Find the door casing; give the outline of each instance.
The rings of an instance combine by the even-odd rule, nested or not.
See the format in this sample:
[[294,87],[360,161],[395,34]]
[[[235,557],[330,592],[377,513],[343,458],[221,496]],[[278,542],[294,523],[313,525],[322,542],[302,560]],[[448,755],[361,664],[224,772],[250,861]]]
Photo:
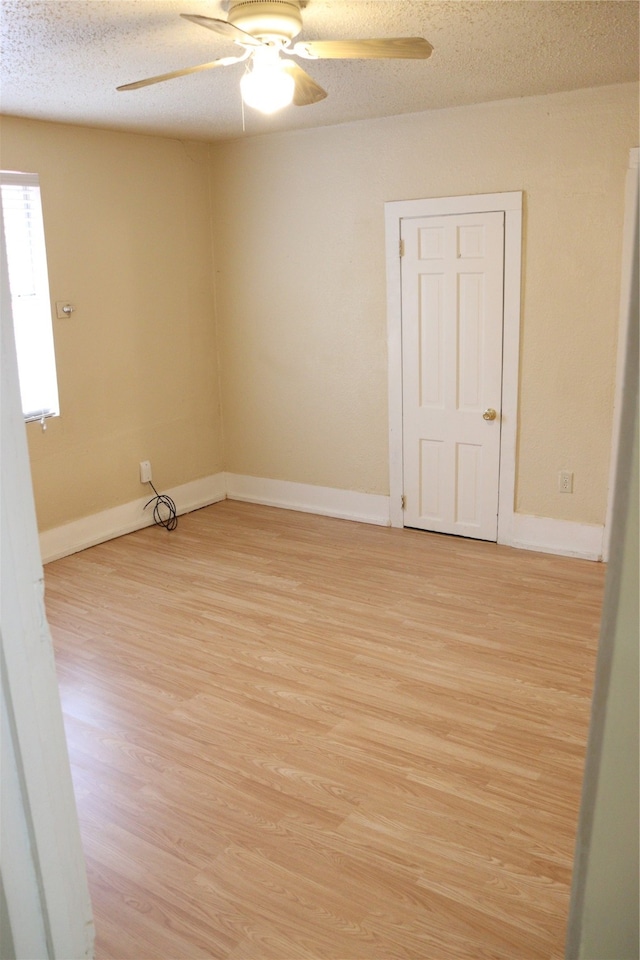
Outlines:
[[522,191],[500,193],[387,202],[385,208],[387,299],[390,519],[392,527],[404,527],[404,519],[402,501],[404,489],[403,465],[402,358],[402,325],[400,235],[401,221],[406,218],[504,211],[505,222],[502,420],[498,514],[498,543],[513,543],[513,524],[515,501],[519,374],[519,349],[521,306],[522,211]]

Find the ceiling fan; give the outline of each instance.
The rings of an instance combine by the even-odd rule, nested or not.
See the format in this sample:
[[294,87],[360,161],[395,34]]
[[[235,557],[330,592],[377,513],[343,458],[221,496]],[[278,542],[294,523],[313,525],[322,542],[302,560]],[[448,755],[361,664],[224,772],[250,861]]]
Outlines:
[[292,41],[302,30],[301,8],[306,5],[306,0],[230,0],[227,21],[199,15],[181,14],[183,18],[208,29],[234,42],[243,49],[239,55],[223,57],[203,64],[163,74],[117,87],[119,91],[130,90],[221,66],[247,61],[247,69],[240,83],[242,98],[246,104],[264,113],[272,113],[293,102],[297,106],[310,105],[323,99],[328,95],[301,66],[290,60],[283,59],[281,55],[300,57],[307,60],[326,59],[385,59],[390,58],[427,59],[434,50],[428,41],[420,37],[351,40],[301,41],[291,45]]

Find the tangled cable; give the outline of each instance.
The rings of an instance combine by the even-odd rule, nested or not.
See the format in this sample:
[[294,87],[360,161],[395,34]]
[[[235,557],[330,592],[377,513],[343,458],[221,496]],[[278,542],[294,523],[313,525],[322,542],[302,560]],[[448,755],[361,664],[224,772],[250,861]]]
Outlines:
[[155,523],[170,531],[174,530],[178,524],[176,504],[171,497],[159,494],[151,481],[148,481],[154,492],[155,496],[150,499],[145,505],[144,510],[155,501],[153,512],[153,518]]

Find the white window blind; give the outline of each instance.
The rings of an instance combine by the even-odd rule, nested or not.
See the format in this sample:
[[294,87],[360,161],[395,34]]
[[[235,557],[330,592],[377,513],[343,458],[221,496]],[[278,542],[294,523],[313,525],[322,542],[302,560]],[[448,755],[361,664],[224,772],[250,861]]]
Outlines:
[[38,174],[0,171],[0,185],[8,270],[23,414],[26,420],[38,420],[59,415],[59,406],[43,222]]

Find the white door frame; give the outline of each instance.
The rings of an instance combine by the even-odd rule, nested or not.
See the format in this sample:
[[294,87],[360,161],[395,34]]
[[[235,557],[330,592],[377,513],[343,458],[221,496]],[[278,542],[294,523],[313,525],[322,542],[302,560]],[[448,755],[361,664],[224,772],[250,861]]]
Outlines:
[[621,278],[616,373],[607,507],[604,529],[603,561],[608,561],[610,557],[613,513],[615,494],[615,484],[620,436],[623,386],[630,312],[629,307],[632,295],[632,279],[633,259],[636,254],[634,247],[634,230],[638,206],[640,154],[640,147],[630,148],[629,161],[625,184],[625,207],[623,233]]
[[21,406],[0,206],[0,412],[0,515],[1,541],[0,694],[2,766],[0,816],[1,851],[0,872],[6,909],[1,940],[4,955],[42,960],[84,960],[93,956],[93,921],[61,709],[52,642],[45,611],[43,570],[41,563],[24,421]]
[[522,211],[522,191],[502,193],[386,202],[385,210],[387,289],[388,372],[390,521],[392,527],[404,527],[402,503],[403,489],[402,332],[400,236],[401,220],[407,218],[502,211],[505,215],[505,245],[502,412],[498,522],[498,543],[512,544],[515,497],[517,430],[519,378],[519,348],[521,301]]

